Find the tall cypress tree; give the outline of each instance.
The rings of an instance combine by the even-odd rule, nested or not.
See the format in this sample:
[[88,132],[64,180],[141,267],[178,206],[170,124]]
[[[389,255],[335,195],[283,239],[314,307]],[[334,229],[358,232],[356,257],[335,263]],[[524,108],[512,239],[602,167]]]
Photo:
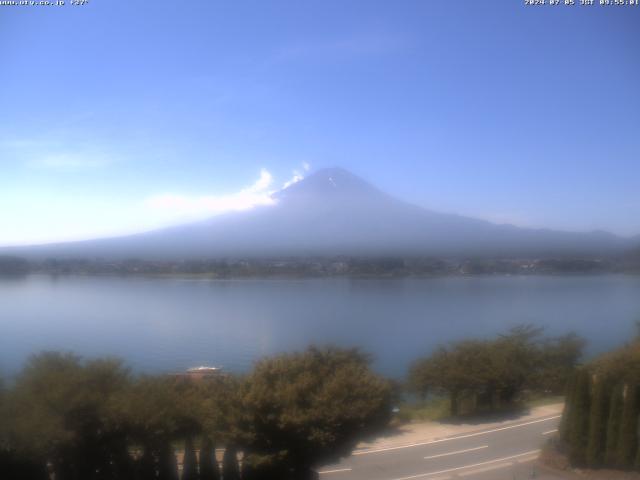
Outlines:
[[640,437],[638,440],[638,446],[635,457],[634,465],[633,467],[635,471],[640,471]]
[[134,461],[129,450],[129,446],[124,441],[113,448],[108,468],[108,473],[106,473],[105,478],[112,479],[132,480],[135,476],[135,468]]
[[178,476],[177,463],[174,451],[169,442],[165,442],[159,452],[158,465],[158,480],[178,480]]
[[623,405],[623,385],[618,385],[612,390],[611,397],[609,404],[609,413],[607,422],[606,441],[604,462],[608,466],[616,466],[618,455],[618,444]]
[[198,468],[196,455],[193,444],[192,438],[188,436],[185,441],[182,475],[181,480],[199,480]]
[[202,440],[199,459],[200,475],[201,480],[219,480],[220,476],[217,461],[215,457],[215,449],[213,444],[208,436],[204,436]]
[[586,462],[589,467],[596,468],[602,466],[604,458],[607,424],[608,404],[609,397],[607,395],[607,382],[602,378],[595,377],[592,390],[591,407],[589,422],[589,431],[587,448],[586,453]]
[[233,446],[226,446],[223,457],[223,480],[240,480],[239,468],[237,458],[237,449]]
[[559,438],[568,443],[570,439],[569,436],[570,428],[568,426],[572,424],[573,402],[575,397],[574,393],[576,385],[576,381],[577,373],[574,373],[569,379],[567,383],[565,395],[565,405],[559,428]]
[[256,470],[250,458],[245,455],[242,464],[242,480],[256,480],[258,479]]
[[629,468],[633,466],[638,443],[637,435],[639,407],[638,406],[638,387],[635,385],[626,384],[624,394],[624,401],[620,426],[618,450],[618,466],[622,468]]
[[589,414],[590,408],[590,384],[591,380],[589,372],[583,368],[578,374],[576,380],[571,417],[571,422],[568,427],[570,429],[569,434],[569,457],[573,465],[584,465],[586,460],[586,449],[588,441]]
[[38,458],[25,458],[10,450],[0,448],[0,478],[8,480],[49,480],[50,477],[45,466],[45,462]]
[[134,468],[135,472],[134,476],[136,480],[154,480],[156,477],[156,457],[151,448],[147,445],[144,449],[142,456],[136,460]]

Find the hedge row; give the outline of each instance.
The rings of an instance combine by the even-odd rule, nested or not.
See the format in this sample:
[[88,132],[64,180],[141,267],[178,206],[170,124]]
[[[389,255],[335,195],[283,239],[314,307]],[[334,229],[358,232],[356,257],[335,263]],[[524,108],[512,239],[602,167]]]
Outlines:
[[565,447],[572,465],[579,467],[601,468],[605,467],[629,470],[640,470],[640,343],[636,342],[622,349],[602,357],[591,364],[581,368],[570,381],[567,388],[565,412],[560,426],[560,437]]

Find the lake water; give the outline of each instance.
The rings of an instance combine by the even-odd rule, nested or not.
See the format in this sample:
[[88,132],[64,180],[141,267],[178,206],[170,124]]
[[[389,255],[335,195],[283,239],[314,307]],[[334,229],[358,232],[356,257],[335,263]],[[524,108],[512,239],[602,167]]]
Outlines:
[[635,333],[634,322],[640,318],[640,277],[616,275],[592,276],[504,276],[380,279],[299,279],[204,280],[126,277],[55,277],[35,275],[19,279],[0,279],[0,372],[10,375],[19,369],[28,355],[45,349],[70,350],[85,356],[112,355],[122,357],[134,370],[148,372],[175,371],[203,364],[221,366],[231,371],[247,371],[256,359],[272,353],[301,349],[311,343],[334,343],[346,346],[358,346],[374,355],[374,367],[381,373],[400,378],[414,359],[429,352],[438,344],[468,337],[489,337],[521,322],[544,326],[551,335],[574,330],[588,339],[591,354],[620,345]]

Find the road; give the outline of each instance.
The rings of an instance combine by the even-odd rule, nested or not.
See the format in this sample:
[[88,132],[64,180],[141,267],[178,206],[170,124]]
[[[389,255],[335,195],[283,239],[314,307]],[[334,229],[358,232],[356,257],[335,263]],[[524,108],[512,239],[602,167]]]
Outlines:
[[559,480],[560,478],[548,473],[539,472],[535,462],[542,444],[556,431],[559,420],[559,414],[503,426],[440,439],[400,446],[357,451],[349,457],[337,464],[324,466],[319,471],[321,480],[445,480],[461,478],[469,480],[522,480],[533,478],[540,480]]

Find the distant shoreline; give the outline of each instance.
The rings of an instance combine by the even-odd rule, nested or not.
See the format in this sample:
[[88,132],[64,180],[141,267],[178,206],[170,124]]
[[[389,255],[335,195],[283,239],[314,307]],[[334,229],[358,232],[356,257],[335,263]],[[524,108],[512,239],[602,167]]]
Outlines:
[[37,271],[18,274],[0,273],[0,278],[24,278],[32,276],[65,277],[120,278],[176,279],[191,280],[231,281],[246,280],[318,280],[325,279],[380,280],[411,279],[475,278],[524,277],[584,277],[613,275],[634,276],[640,276],[640,271],[610,271],[588,272],[552,272],[538,273],[534,272],[513,274],[496,272],[492,273],[453,273],[431,274],[426,273],[420,274],[362,274],[320,275],[302,274],[298,275],[292,274],[264,274],[220,276],[208,273],[200,274],[178,273],[128,273],[106,272],[55,272]]
[[122,275],[224,279],[229,278],[265,278],[272,277],[305,278],[345,277],[352,278],[387,278],[504,275],[524,276],[535,275],[599,274],[619,273],[640,274],[640,259],[632,257],[583,258],[579,257],[521,258],[456,258],[383,256],[377,257],[318,257],[242,258],[183,260],[147,260],[137,259],[117,260],[95,259],[50,259],[35,261],[17,257],[0,257],[0,274],[19,275],[34,273],[57,275]]

